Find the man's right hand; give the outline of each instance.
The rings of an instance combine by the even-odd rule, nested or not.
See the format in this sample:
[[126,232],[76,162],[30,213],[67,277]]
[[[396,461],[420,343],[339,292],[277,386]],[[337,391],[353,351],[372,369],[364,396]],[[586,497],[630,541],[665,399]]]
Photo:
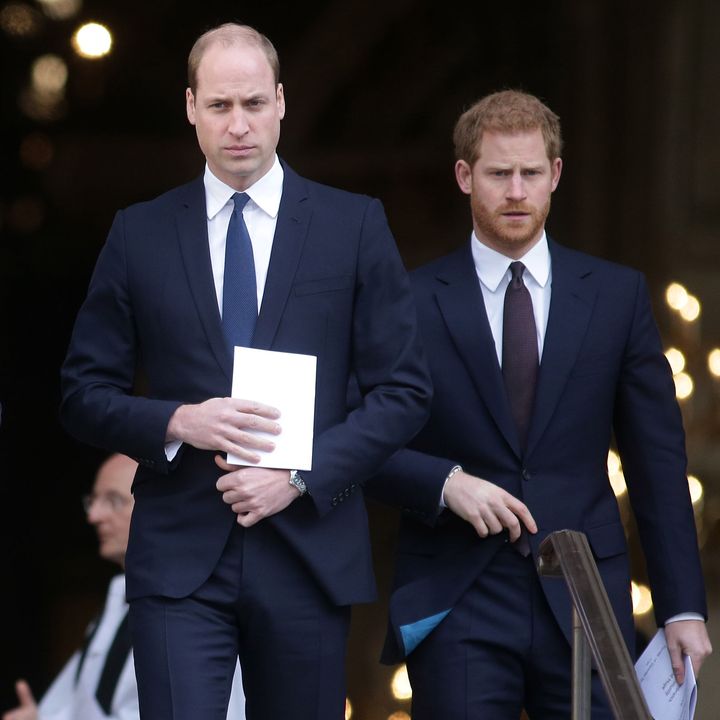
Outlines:
[[281,434],[281,427],[276,421],[280,416],[280,412],[275,408],[254,401],[232,398],[213,398],[199,404],[179,406],[170,418],[166,435],[166,443],[179,440],[196,448],[234,454],[251,464],[259,462],[261,458],[255,450],[272,451],[276,445],[268,438],[255,433],[259,432],[275,435]]
[[38,716],[37,706],[30,687],[26,681],[22,680],[17,680],[15,687],[19,702],[19,706],[12,710],[8,711],[3,715],[2,720],[37,720]]
[[445,485],[443,496],[445,504],[451,511],[471,524],[480,537],[497,534],[505,528],[509,531],[510,540],[513,542],[519,538],[521,533],[521,522],[531,534],[537,533],[537,526],[527,506],[517,498],[496,485],[480,478],[458,471],[449,478]]

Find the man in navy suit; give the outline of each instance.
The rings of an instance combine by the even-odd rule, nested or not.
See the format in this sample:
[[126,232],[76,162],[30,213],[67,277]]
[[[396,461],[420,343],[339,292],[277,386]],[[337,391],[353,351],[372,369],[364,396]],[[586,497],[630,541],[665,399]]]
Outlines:
[[[546,237],[545,223],[562,168],[559,118],[534,96],[509,90],[483,98],[461,116],[455,128],[456,181],[471,203],[473,235],[459,250],[416,271],[412,277],[422,335],[430,363],[435,392],[429,422],[409,446],[387,462],[375,494],[404,508],[385,660],[396,661],[406,656],[413,693],[413,720],[481,718],[517,720],[524,706],[531,718],[570,718],[570,599],[564,582],[539,578],[534,565],[539,543],[552,531],[567,528],[585,532],[628,647],[632,649],[633,631],[627,546],[616,500],[608,481],[606,459],[613,431],[618,445],[648,567],[658,625],[664,625],[676,676],[683,681],[682,653],[690,655],[696,672],[711,649],[705,626],[706,605],[692,509],[687,486],[684,435],[672,379],[652,314],[644,277],[638,272],[564,248]],[[604,692],[594,678],[593,718],[611,718]]]
[[[79,312],[63,371],[62,422],[80,440],[134,456],[141,463],[134,483],[135,504],[127,560],[127,586],[142,718],[224,720],[236,659],[240,656],[249,719],[338,720],[345,712],[344,658],[350,604],[372,600],[375,590],[361,485],[388,457],[416,434],[427,417],[431,388],[419,341],[410,287],[379,201],[305,181],[277,158],[276,151],[285,105],[276,52],[269,40],[248,26],[228,24],[201,35],[190,53],[186,111],[207,162],[203,178],[118,213],[99,258],[85,302]],[[317,361],[313,463],[310,473],[252,467],[282,428],[283,418],[261,398],[230,399],[233,337],[249,320],[231,321],[222,296],[240,292],[253,307],[249,337],[254,348],[314,355]],[[350,375],[359,383],[363,401],[350,413],[345,406]],[[248,465],[230,466],[220,454],[232,452]],[[229,258],[244,241],[242,262]],[[143,381],[136,386],[136,366]]]

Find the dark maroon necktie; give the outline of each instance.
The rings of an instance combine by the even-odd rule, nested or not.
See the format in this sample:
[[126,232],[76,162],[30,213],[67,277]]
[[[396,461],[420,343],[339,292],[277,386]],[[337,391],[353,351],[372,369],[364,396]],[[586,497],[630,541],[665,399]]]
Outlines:
[[512,276],[506,291],[504,303],[503,331],[502,371],[512,415],[517,427],[522,450],[526,447],[528,429],[533,405],[538,369],[538,350],[535,323],[531,298],[522,278],[525,267],[521,262],[515,261],[509,265]]

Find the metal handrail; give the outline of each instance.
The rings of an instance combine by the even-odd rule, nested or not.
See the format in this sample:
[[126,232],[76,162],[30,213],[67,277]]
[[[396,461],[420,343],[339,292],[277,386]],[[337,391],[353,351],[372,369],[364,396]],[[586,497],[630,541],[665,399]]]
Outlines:
[[616,720],[652,720],[641,689],[627,648],[618,625],[585,535],[579,531],[562,530],[551,533],[541,542],[538,563],[538,574],[547,577],[565,577],[573,605],[572,720],[590,720],[590,649]]

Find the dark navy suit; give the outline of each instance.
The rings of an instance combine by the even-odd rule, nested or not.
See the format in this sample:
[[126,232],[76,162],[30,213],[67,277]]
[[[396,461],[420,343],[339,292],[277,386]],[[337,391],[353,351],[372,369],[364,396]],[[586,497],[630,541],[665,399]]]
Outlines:
[[[538,533],[529,539],[534,556],[542,539],[555,530],[569,528],[586,533],[626,642],[634,648],[627,545],[616,500],[608,480],[606,459],[613,432],[619,448],[651,580],[657,622],[686,610],[706,614],[705,596],[687,482],[684,434],[670,370],[664,356],[641,273],[576,252],[549,241],[552,272],[551,303],[526,451],[522,452],[511,414],[469,244],[450,255],[421,268],[412,275],[422,336],[430,363],[435,392],[429,421],[414,441],[386,464],[379,484],[368,489],[378,497],[404,508],[385,659],[395,662],[410,652],[411,680],[415,654],[437,675],[452,667],[441,681],[451,693],[464,693],[464,685],[477,680],[467,665],[453,666],[454,658],[441,656],[448,646],[437,640],[463,597],[474,587],[480,594],[465,627],[475,629],[492,606],[501,618],[518,577],[534,571],[517,552],[508,549],[507,534],[480,539],[470,525],[447,510],[439,513],[438,502],[445,477],[454,465],[494,483],[523,500],[538,524]],[[570,638],[571,605],[564,582],[552,579],[535,580],[534,574],[522,581],[537,589],[537,597],[528,596],[527,614],[485,629],[498,649],[532,633],[533,612],[542,612]],[[494,667],[482,671],[485,683],[516,683],[517,667],[502,675],[500,654]],[[413,681],[422,683],[427,668],[418,667]],[[548,646],[545,664],[552,664],[554,650]],[[442,718],[457,717],[445,710]]]
[[[169,418],[180,403],[193,403],[230,395],[232,360],[223,335],[211,269],[202,178],[118,213],[97,264],[86,301],[79,312],[63,371],[62,421],[80,440],[138,458],[140,465],[134,484],[135,503],[127,561],[127,586],[129,600],[158,596],[181,599],[196,591],[210,577],[229,543],[236,543],[237,572],[262,577],[270,603],[295,596],[295,583],[305,583],[334,607],[372,600],[375,590],[361,485],[378,466],[417,432],[426,418],[431,386],[417,336],[416,316],[407,279],[379,201],[309,182],[284,165],[283,191],[264,294],[252,347],[317,355],[317,376],[313,470],[302,473],[310,492],[280,513],[243,532],[214,485],[221,474],[213,461],[214,453],[185,446],[171,463],[165,459],[165,435]],[[349,374],[358,378],[363,403],[349,415],[345,407]],[[256,680],[267,684],[279,703],[283,696],[282,674]],[[291,665],[279,646],[271,648],[278,668]],[[264,620],[255,618],[251,629],[261,634]],[[140,368],[141,385],[136,391],[136,367]],[[300,668],[287,669],[303,681]],[[286,558],[290,566],[285,577],[281,568]],[[290,706],[287,717],[302,717]],[[255,680],[242,668],[246,684]],[[252,688],[247,688],[249,718]]]

